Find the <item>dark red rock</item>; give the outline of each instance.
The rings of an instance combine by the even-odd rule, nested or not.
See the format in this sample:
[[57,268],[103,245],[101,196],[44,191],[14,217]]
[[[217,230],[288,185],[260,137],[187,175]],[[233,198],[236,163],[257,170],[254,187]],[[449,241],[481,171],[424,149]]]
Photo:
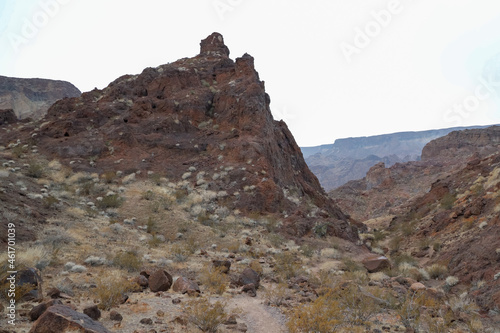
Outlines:
[[248,294],[248,295],[252,297],[256,297],[257,296],[256,291],[256,287],[254,283],[249,283],[251,284],[247,284],[242,287],[242,292],[244,292]]
[[101,311],[99,310],[97,305],[93,305],[93,306],[86,307],[83,311],[84,315],[85,314],[94,320],[98,321],[101,316]]
[[172,285],[172,276],[167,272],[161,269],[154,271],[150,276],[148,280],[150,289],[154,292],[163,291],[167,291]]
[[184,277],[181,277],[177,278],[172,287],[174,292],[179,292],[183,294],[190,292],[195,292],[199,293],[201,292],[199,287],[196,282],[195,282]]
[[61,296],[61,291],[57,288],[54,287],[47,291],[47,296],[53,299],[60,298]]
[[53,305],[46,310],[34,323],[29,333],[43,333],[66,332],[72,331],[90,333],[111,333],[101,324],[93,320],[85,314],[79,313],[67,306],[61,305]]
[[243,286],[253,284],[256,289],[258,289],[260,284],[260,278],[259,274],[252,269],[248,267],[243,270],[243,271],[240,275],[238,280],[239,284]]
[[111,310],[109,316],[110,320],[115,321],[121,321],[123,320],[123,316],[115,310]]
[[[157,68],[148,68],[136,76],[127,75],[117,79],[106,88],[85,93],[80,97],[58,101],[50,109],[45,119],[46,124],[35,139],[39,150],[80,171],[102,172],[124,168],[131,171],[144,170],[161,173],[170,179],[180,179],[190,166],[196,166],[197,172],[206,171],[211,177],[222,162],[233,168],[225,177],[206,179],[207,190],[226,191],[225,205],[230,209],[238,209],[244,213],[281,214],[284,210],[293,218],[285,222],[283,230],[301,236],[310,232],[319,219],[327,218],[332,227],[328,229],[329,234],[357,241],[357,232],[349,220],[328,197],[304,161],[301,151],[285,123],[274,120],[270,108],[270,98],[254,66],[254,57],[246,54],[234,61],[228,57],[229,52],[220,34],[214,33],[201,42],[200,54],[193,58],[185,58]],[[68,164],[76,158],[83,159],[97,156],[98,163],[93,166],[83,163]],[[323,211],[321,217],[307,217],[311,207],[306,202],[312,202]],[[298,206],[285,196],[283,189],[290,189],[302,204]],[[238,188],[250,187],[252,191],[239,191],[240,196],[234,196],[235,188],[232,182],[238,182]],[[94,126],[92,131],[87,131],[89,122]],[[305,214],[293,214],[300,208]],[[114,148],[113,154],[109,154],[110,145]],[[194,186],[197,180],[190,178]],[[121,159],[120,166],[114,163]],[[296,222],[301,226],[294,228]]]
[[49,307],[58,304],[62,304],[61,300],[56,300],[54,299],[47,302],[42,303],[32,308],[29,313],[30,320],[33,321],[37,320]]
[[148,287],[149,286],[149,282],[147,277],[144,275],[139,275],[135,280],[135,281],[138,285],[144,289]]
[[390,268],[390,263],[388,259],[386,257],[378,255],[374,255],[366,258],[362,261],[362,263],[367,270],[371,273],[378,272],[384,269],[389,268]]

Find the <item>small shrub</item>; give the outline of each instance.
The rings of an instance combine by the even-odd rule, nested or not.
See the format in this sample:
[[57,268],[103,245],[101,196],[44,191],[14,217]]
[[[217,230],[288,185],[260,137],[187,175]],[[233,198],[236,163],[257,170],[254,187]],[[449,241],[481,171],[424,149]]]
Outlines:
[[444,278],[444,277],[448,272],[448,270],[446,266],[439,264],[433,264],[426,269],[432,279],[439,279]]
[[142,197],[143,200],[153,200],[155,197],[155,195],[153,191],[149,190],[148,190],[144,192],[141,197]]
[[44,168],[41,164],[37,163],[34,163],[30,164],[27,170],[27,176],[31,177],[32,178],[41,178],[44,174],[45,173]]
[[291,312],[287,326],[291,333],[304,333],[308,332],[325,333],[335,332],[339,328],[343,318],[343,314],[340,308],[339,302],[333,297],[331,293],[328,293],[318,298],[313,303],[296,306]]
[[442,244],[440,241],[435,241],[432,245],[432,247],[434,251],[435,252],[439,252],[441,250]]
[[392,259],[394,266],[399,267],[402,263],[406,263],[412,266],[416,266],[418,261],[409,254],[405,253],[401,253],[392,257]]
[[214,293],[220,295],[224,293],[227,288],[229,284],[229,280],[227,275],[222,272],[222,268],[219,268],[211,266],[205,266],[200,273],[200,280],[210,293]]
[[114,195],[104,196],[102,201],[97,201],[97,204],[96,204],[99,209],[116,208],[120,207],[123,203],[123,199],[117,194],[112,194]]
[[364,271],[365,269],[362,264],[353,260],[349,258],[344,258],[342,261],[345,266],[346,271],[351,272],[360,271]]
[[449,209],[453,208],[453,204],[455,203],[456,199],[456,194],[446,193],[440,201],[440,204],[443,209],[449,210]]
[[150,234],[154,234],[158,231],[158,227],[156,221],[150,216],[148,219],[146,226],[147,227],[146,232]]
[[277,285],[270,287],[265,290],[264,297],[269,303],[270,304],[274,306],[278,306],[278,307],[282,305],[289,295],[288,287],[287,284],[281,283],[277,284]]
[[44,198],[43,203],[44,207],[48,209],[50,209],[56,206],[59,201],[58,199],[53,196],[50,195],[50,196]]
[[119,274],[115,273],[109,275],[105,277],[99,278],[96,284],[98,286],[92,291],[92,295],[96,296],[99,302],[98,307],[103,310],[108,310],[113,307],[115,307],[122,303],[124,299],[124,295],[129,292],[140,290],[140,288],[135,282],[131,282],[122,277]]
[[217,332],[218,328],[227,318],[226,307],[226,303],[218,301],[213,304],[211,304],[209,300],[205,298],[199,298],[199,299],[188,301],[184,307],[183,305],[183,310],[187,317],[187,320],[204,332],[214,333]]
[[149,247],[154,248],[158,247],[159,245],[163,243],[163,242],[159,237],[155,236],[150,240],[148,242]]
[[117,177],[116,172],[112,171],[108,171],[101,175],[102,180],[107,184],[109,184],[113,183],[116,178]]
[[126,252],[119,253],[114,257],[113,261],[113,265],[120,268],[125,269],[130,272],[134,272],[139,270],[141,266],[141,262],[136,251],[128,251]]
[[302,244],[304,245],[300,246],[299,251],[305,256],[309,258],[311,258],[314,254],[316,251],[316,249],[312,246],[308,244]]
[[316,236],[321,238],[326,237],[328,229],[328,223],[316,223],[316,224],[313,228],[313,232]]
[[275,255],[276,265],[274,269],[278,276],[285,280],[292,278],[301,274],[302,273],[301,264],[302,264],[301,260],[292,254],[292,253],[288,251],[284,252]]
[[179,189],[175,191],[173,195],[178,203],[182,202],[188,195],[188,191],[185,189]]
[[402,245],[403,239],[401,236],[394,236],[389,242],[389,246],[392,252],[399,252],[399,249],[400,251]]
[[457,277],[453,276],[448,276],[445,281],[446,286],[451,288],[459,283],[459,279]]
[[177,262],[185,262],[189,256],[189,252],[186,248],[186,247],[180,244],[175,244],[171,246],[171,251],[173,258],[174,261]]

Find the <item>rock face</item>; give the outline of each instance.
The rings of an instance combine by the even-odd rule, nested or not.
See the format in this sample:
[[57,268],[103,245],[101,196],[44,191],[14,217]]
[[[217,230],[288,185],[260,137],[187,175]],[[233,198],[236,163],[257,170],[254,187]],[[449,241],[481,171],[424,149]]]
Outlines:
[[51,105],[58,100],[68,97],[76,97],[82,94],[75,86],[68,82],[43,79],[31,79],[13,78],[0,76],[0,109],[13,109],[18,120],[28,118],[39,119],[43,117]]
[[29,333],[75,332],[96,333],[109,333],[110,331],[105,328],[102,324],[91,319],[91,318],[84,314],[79,313],[68,307],[63,305],[55,305],[48,308],[34,323]]
[[330,196],[335,200],[342,210],[350,214],[357,220],[363,221],[373,218],[404,213],[405,204],[427,192],[433,183],[467,166],[469,162],[478,160],[498,151],[500,135],[500,126],[493,126],[488,128],[458,131],[452,132],[448,135],[429,142],[422,150],[422,160],[404,163],[398,163],[390,167],[380,163],[370,168],[365,177],[361,179],[352,181],[330,192]]
[[[286,215],[292,218],[283,227],[291,234],[299,236],[309,233],[319,214],[330,224],[329,233],[352,240],[357,237],[346,216],[328,198],[313,173],[309,170],[291,133],[284,122],[274,121],[270,110],[270,98],[254,67],[254,58],[246,54],[234,61],[228,57],[229,52],[220,34],[214,33],[201,42],[200,54],[192,58],[186,58],[155,68],[147,68],[140,74],[120,77],[104,89],[84,93],[81,97],[61,100],[50,108],[37,138],[38,149],[71,165],[73,169],[96,172],[121,170],[128,174],[137,171],[152,171],[175,181],[184,180],[192,187],[220,193],[227,207],[245,212],[255,212]],[[91,166],[88,161],[91,157],[95,161]]]
[[[363,178],[370,168],[376,164],[383,163],[388,167],[400,162],[419,161],[423,147],[432,140],[444,136],[453,131],[462,130],[466,128],[451,128],[445,129],[414,132],[405,132],[365,137],[348,138],[336,140],[334,144],[301,148],[307,163],[322,185],[327,191],[332,190],[350,181]],[[471,128],[482,128],[480,127],[467,127]]]
[[[447,263],[448,273],[458,278],[460,283],[468,286],[477,284],[482,280],[482,285],[470,293],[482,310],[487,311],[500,308],[500,285],[494,275],[500,271],[500,210],[500,126],[493,126],[488,128],[453,132],[446,136],[430,142],[423,150],[421,161],[395,165],[389,168],[379,165],[373,167],[364,179],[350,182],[332,192],[342,209],[355,214],[369,225],[377,222],[375,218],[388,218],[388,229],[396,233],[407,225],[412,226],[402,238],[400,252],[410,253],[430,264],[437,263]],[[431,241],[439,246],[422,249],[419,244]]]

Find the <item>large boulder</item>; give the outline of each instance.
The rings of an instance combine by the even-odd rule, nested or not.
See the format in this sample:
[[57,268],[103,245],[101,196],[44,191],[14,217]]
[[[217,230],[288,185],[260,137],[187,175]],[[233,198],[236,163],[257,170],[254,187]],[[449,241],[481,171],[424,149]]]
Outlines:
[[148,280],[151,291],[156,292],[161,291],[165,291],[169,290],[172,285],[173,279],[172,281],[172,276],[167,272],[161,269],[155,271],[150,275]]
[[183,294],[187,293],[189,294],[200,293],[200,289],[197,283],[184,277],[181,277],[177,278],[172,287],[174,292],[179,292]]
[[243,286],[253,284],[257,290],[260,284],[260,277],[258,273],[252,269],[248,267],[243,270],[243,271],[240,275],[238,280],[239,284]]
[[29,313],[29,317],[31,321],[35,321],[36,320],[50,307],[57,304],[62,305],[61,301],[56,299],[52,299],[52,300],[42,303],[32,308]]
[[34,323],[29,333],[67,333],[71,332],[94,333],[112,333],[105,328],[102,324],[93,320],[87,315],[77,312],[67,306],[61,305],[55,305],[48,308]]
[[366,269],[371,273],[378,272],[384,269],[389,268],[390,268],[390,263],[388,259],[384,256],[377,255],[373,255],[366,258],[362,261],[363,264]]

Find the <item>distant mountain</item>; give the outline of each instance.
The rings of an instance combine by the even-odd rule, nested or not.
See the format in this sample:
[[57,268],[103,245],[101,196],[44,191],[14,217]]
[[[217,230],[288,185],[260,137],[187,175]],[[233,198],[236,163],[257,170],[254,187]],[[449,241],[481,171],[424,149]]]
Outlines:
[[68,97],[77,97],[82,94],[74,85],[68,82],[37,78],[33,79],[15,78],[0,76],[0,109],[12,109],[18,119],[23,119],[27,118],[40,119],[45,115],[50,106],[58,100]]
[[338,187],[352,180],[363,178],[371,167],[382,161],[388,167],[398,163],[420,160],[421,151],[426,144],[435,139],[446,135],[454,131],[467,129],[484,128],[489,126],[472,126],[470,127],[459,127],[444,129],[413,132],[405,132],[365,137],[337,139],[334,144],[330,144],[312,147],[305,147],[301,148],[304,157],[310,169],[318,178],[323,187],[328,191]]

